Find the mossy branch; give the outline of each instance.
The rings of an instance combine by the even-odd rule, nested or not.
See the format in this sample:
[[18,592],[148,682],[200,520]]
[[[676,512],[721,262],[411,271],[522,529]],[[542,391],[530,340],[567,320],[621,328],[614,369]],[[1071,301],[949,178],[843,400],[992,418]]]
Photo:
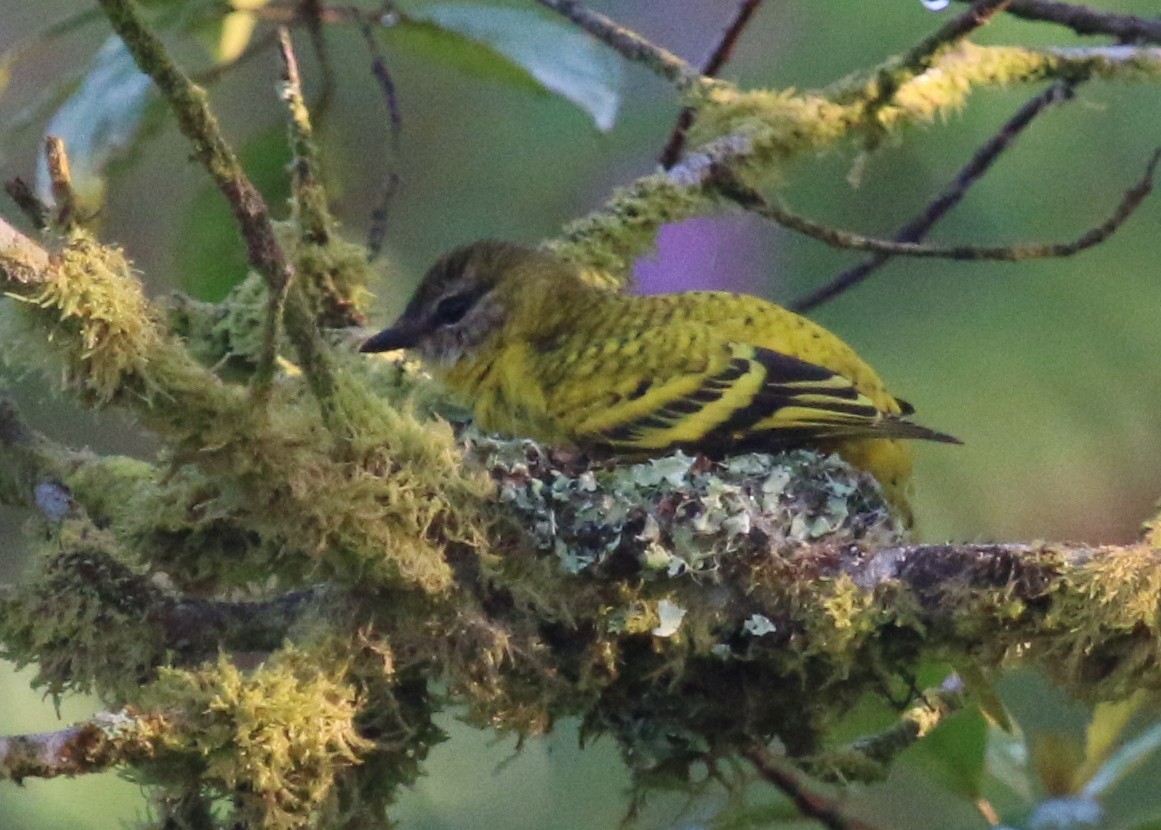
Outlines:
[[345,438],[351,426],[340,406],[335,369],[322,341],[315,318],[305,297],[292,286],[294,270],[276,235],[265,200],[250,181],[224,137],[209,107],[206,92],[191,81],[169,57],[159,39],[145,27],[130,0],[101,0],[101,5],[114,29],[121,38],[143,72],[152,77],[174,113],[179,127],[191,143],[195,157],[200,161],[226,199],[235,216],[245,242],[250,263],[263,278],[272,296],[286,296],[283,312],[287,333],[296,350],[300,365],[323,412],[324,420],[341,441]]
[[974,88],[1044,81],[1155,77],[1161,74],[1161,49],[1142,47],[1112,47],[1040,49],[982,46],[964,41],[933,54],[929,70],[900,82],[888,99],[882,100],[882,75],[898,68],[895,59],[824,90],[803,92],[767,90],[742,90],[722,81],[707,81],[690,93],[689,102],[699,113],[689,138],[695,146],[681,163],[666,171],[645,176],[615,194],[605,206],[567,226],[562,236],[545,244],[556,253],[583,266],[623,278],[637,258],[651,250],[661,226],[721,209],[715,181],[722,167],[756,188],[777,178],[788,161],[847,140],[876,147],[884,132],[925,124],[961,108]]

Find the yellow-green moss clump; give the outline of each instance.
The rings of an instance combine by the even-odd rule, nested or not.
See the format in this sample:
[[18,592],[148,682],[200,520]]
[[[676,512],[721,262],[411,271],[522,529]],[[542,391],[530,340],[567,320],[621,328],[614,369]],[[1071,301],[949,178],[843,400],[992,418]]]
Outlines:
[[363,313],[372,298],[368,285],[374,270],[368,259],[366,247],[342,239],[332,229],[323,245],[302,239],[301,229],[294,223],[282,223],[276,226],[289,259],[294,263],[297,282],[304,290],[312,306],[316,322],[323,328],[348,326],[363,323]]
[[167,656],[162,632],[149,613],[157,607],[161,591],[141,571],[123,562],[116,542],[86,521],[68,520],[60,527],[54,540],[41,548],[32,574],[16,589],[5,594],[0,602],[0,639],[5,645],[4,655],[20,666],[35,662],[37,671],[33,684],[55,696],[68,692],[96,692],[113,701],[122,702],[131,699]]
[[680,221],[706,211],[705,197],[699,192],[676,184],[664,172],[639,179],[630,187],[617,190],[604,208],[567,225],[561,238],[550,242],[545,246],[555,255],[578,266],[590,281],[614,288],[626,284],[634,260],[655,248],[657,234],[663,225]]
[[1140,688],[1144,678],[1156,674],[1161,652],[1161,625],[1157,609],[1161,607],[1161,553],[1144,544],[1117,550],[1099,548],[1091,561],[1071,567],[1041,624],[1045,635],[1036,638],[1033,653],[1050,674],[1095,699],[1116,699],[1125,697]]
[[83,396],[97,403],[109,403],[125,391],[127,376],[141,378],[147,376],[149,363],[159,348],[161,339],[152,310],[121,249],[99,243],[77,230],[59,256],[59,263],[53,278],[44,282],[36,293],[22,299],[42,316],[67,368],[66,382]]
[[[96,484],[76,482],[95,503],[120,542],[186,586],[217,577],[227,586],[275,576],[290,584],[303,579],[334,577],[347,583],[403,584],[436,594],[447,591],[452,577],[443,554],[446,541],[482,548],[485,536],[482,506],[491,491],[485,475],[463,469],[449,428],[417,420],[396,397],[395,407],[373,396],[357,378],[339,375],[328,405],[343,413],[344,434],[324,424],[318,403],[301,377],[282,377],[261,401],[198,364],[183,345],[161,329],[123,253],[76,233],[62,255],[61,271],[26,298],[32,324],[50,330],[68,370],[69,386],[94,403],[125,403],[166,442],[165,476],[133,464],[122,482],[106,464]],[[264,287],[249,283],[237,291],[235,312],[218,321],[229,328],[229,338],[251,358],[260,347],[266,302]],[[367,266],[353,264],[353,246],[333,245],[308,247],[316,268],[328,267],[332,288],[356,295]]]
[[338,808],[332,801],[337,777],[356,764],[372,744],[359,735],[354,721],[360,704],[355,689],[342,680],[346,669],[339,654],[329,657],[287,647],[252,672],[244,672],[225,657],[196,671],[165,669],[140,698],[140,709],[164,716],[166,727],[155,736],[155,759],[143,772],[147,780],[165,781],[173,778],[187,784],[191,772],[202,787],[232,801],[234,814],[228,824],[274,830],[292,830],[312,826],[320,811]]

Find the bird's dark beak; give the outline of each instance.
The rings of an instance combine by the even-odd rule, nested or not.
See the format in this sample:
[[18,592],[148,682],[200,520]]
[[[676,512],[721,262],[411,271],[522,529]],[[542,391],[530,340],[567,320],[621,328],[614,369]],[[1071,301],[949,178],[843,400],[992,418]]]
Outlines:
[[392,326],[367,339],[359,348],[360,353],[376,353],[414,347],[419,341],[421,333],[419,326],[401,318]]

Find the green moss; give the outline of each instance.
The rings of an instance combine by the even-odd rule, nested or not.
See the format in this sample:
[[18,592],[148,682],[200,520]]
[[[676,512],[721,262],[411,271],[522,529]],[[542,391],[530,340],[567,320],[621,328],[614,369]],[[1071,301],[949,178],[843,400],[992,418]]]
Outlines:
[[372,297],[368,287],[375,269],[368,260],[365,246],[344,241],[332,228],[324,245],[303,239],[300,229],[293,222],[275,225],[289,257],[294,264],[297,281],[305,290],[314,312],[314,317],[321,327],[340,327],[364,323],[364,312]]
[[67,386],[95,403],[106,404],[122,395],[126,376],[143,376],[161,340],[153,312],[121,249],[114,246],[101,245],[82,232],[73,233],[61,254],[55,278],[44,282],[38,292],[24,299],[29,309],[49,332],[60,360],[66,365],[65,381]]
[[138,512],[155,489],[161,476],[156,467],[148,462],[124,456],[102,456],[75,467],[64,480],[78,503],[83,505],[95,522],[104,525],[120,525]]
[[244,672],[223,656],[216,664],[190,671],[166,669],[141,695],[140,707],[163,715],[171,728],[156,736],[156,758],[146,775],[163,781],[175,773],[181,778],[194,769],[202,786],[233,801],[233,822],[269,830],[290,830],[311,826],[317,813],[328,805],[338,776],[357,763],[372,744],[359,735],[354,722],[360,704],[354,688],[342,680],[347,665],[319,654],[287,647],[252,672]]
[[37,671],[33,683],[55,697],[67,692],[97,692],[114,701],[130,700],[166,656],[161,632],[150,616],[162,592],[143,574],[125,563],[113,539],[85,521],[70,521],[61,526],[57,536],[40,550],[32,573],[17,590],[7,594],[0,603],[0,639],[4,644],[4,655],[19,666],[35,664]]
[[197,465],[181,465],[127,515],[118,528],[157,564],[183,583],[197,583],[212,577],[236,584],[271,574],[291,584],[306,579],[333,578],[345,583],[404,584],[437,594],[449,589],[452,575],[442,554],[447,543],[486,548],[486,521],[483,509],[491,490],[485,475],[464,467],[448,426],[422,422],[353,387],[341,392],[351,418],[366,427],[341,444],[323,425],[317,409],[298,383],[279,384],[266,413],[248,413],[218,427],[218,440],[196,455]]
[[658,231],[662,226],[705,212],[707,205],[706,198],[697,191],[677,185],[665,173],[639,178],[631,187],[617,190],[603,209],[566,226],[560,239],[548,243],[547,248],[556,255],[581,267],[589,280],[612,287],[626,284],[634,260],[653,249]]
[[1161,664],[1161,620],[1156,609],[1161,608],[1161,574],[1157,552],[1146,544],[1114,550],[1104,550],[1087,562],[1070,569],[1055,595],[1050,609],[1042,620],[1043,636],[1036,638],[1033,655],[1044,664],[1051,675],[1095,698],[1114,699],[1125,697],[1141,687],[1143,678],[1156,675],[1157,666]]

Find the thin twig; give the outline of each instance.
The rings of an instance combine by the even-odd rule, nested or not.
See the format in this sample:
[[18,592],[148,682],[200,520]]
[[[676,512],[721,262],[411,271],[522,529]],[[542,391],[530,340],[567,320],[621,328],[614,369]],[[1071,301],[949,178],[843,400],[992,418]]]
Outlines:
[[372,58],[372,74],[380,85],[389,119],[389,134],[391,154],[379,200],[372,212],[367,242],[368,260],[374,260],[380,253],[387,233],[390,204],[398,188],[400,178],[397,168],[397,160],[401,141],[402,121],[396,89],[384,55],[370,23],[365,19],[359,19],[359,25]]
[[851,749],[886,768],[898,754],[928,734],[946,718],[963,708],[964,696],[961,688],[956,688],[953,683],[951,688],[941,687],[925,690],[891,727],[877,734],[858,739],[850,744]]
[[51,192],[55,207],[54,223],[62,230],[67,230],[75,226],[78,220],[77,203],[72,183],[70,165],[64,141],[56,136],[46,136],[44,148],[46,165],[50,182]]
[[380,197],[371,213],[367,242],[368,256],[369,261],[373,260],[378,257],[384,244],[389,224],[391,202],[398,190],[400,182],[399,174],[393,170],[389,170],[387,179],[381,189]]
[[[1073,99],[1075,82],[1061,80],[1026,102],[973,156],[939,195],[929,203],[921,213],[903,226],[893,237],[893,242],[920,242],[935,224],[962,200],[966,193],[991,167],[999,157],[1033,121],[1040,114],[1053,104]],[[788,306],[795,311],[805,313],[833,299],[865,280],[892,258],[891,254],[880,252],[841,273],[830,282]]]
[[[314,149],[308,112],[303,97],[297,63],[288,29],[279,26],[277,34],[283,67],[281,96],[287,106],[288,125],[293,161],[293,189],[298,216],[298,227],[304,236],[325,241],[327,237],[327,219],[324,206],[321,216],[311,195],[315,190]],[[291,268],[290,279],[269,287],[261,350],[258,356],[250,388],[255,400],[263,401],[268,398],[277,365],[279,337],[285,304],[294,274]]]
[[897,242],[869,237],[840,230],[813,221],[771,203],[755,190],[739,182],[730,171],[720,167],[716,185],[720,193],[744,208],[784,226],[836,248],[867,251],[921,258],[941,258],[959,260],[1017,261],[1030,259],[1067,257],[1099,244],[1112,235],[1140,205],[1152,190],[1155,171],[1161,156],[1161,149],[1157,149],[1151,158],[1141,179],[1127,191],[1115,211],[1100,225],[1087,231],[1072,242],[993,247],[965,246],[932,246],[909,242]]
[[[5,183],[5,191],[37,231],[44,230],[48,227],[51,212],[46,204],[36,196],[31,186],[20,177],[16,177]],[[3,228],[0,228],[0,253],[4,250],[5,237]],[[11,228],[5,223],[4,227]]]
[[314,140],[310,113],[305,102],[298,65],[289,31],[286,27],[278,27],[280,53],[284,70],[281,96],[287,107],[289,137],[293,157],[292,170],[293,177],[292,188],[298,223],[302,239],[310,244],[323,245],[329,241],[331,219],[318,173],[319,166],[317,149]]
[[987,23],[1015,0],[976,0],[970,9],[952,20],[907,52],[898,63],[890,64],[879,73],[879,90],[874,99],[868,102],[868,111],[872,114],[890,100],[904,83],[928,70],[940,53],[950,46],[962,40]]
[[967,37],[973,32],[985,25],[1015,0],[976,0],[970,9],[947,23],[936,32],[923,40],[904,55],[900,67],[912,76],[921,73],[931,66],[932,60],[939,51]]
[[205,92],[194,84],[170,58],[160,40],[147,29],[129,0],[99,0],[114,30],[122,39],[140,69],[152,78],[171,105],[182,133],[192,142],[194,155],[211,176],[231,207],[246,242],[250,264],[258,270],[273,291],[289,282],[291,268],[276,238],[264,199],[245,174],[210,110]]
[[879,829],[858,819],[845,816],[836,800],[808,787],[805,776],[784,759],[779,757],[765,746],[755,744],[741,748],[741,754],[752,763],[761,778],[774,786],[791,799],[803,815],[816,820],[831,830],[877,830]]
[[324,122],[334,100],[336,84],[334,69],[326,45],[324,33],[324,12],[326,8],[324,0],[297,0],[298,19],[305,21],[311,41],[312,48],[318,61],[318,74],[320,81],[320,90],[318,98],[311,106],[315,120],[320,124]]
[[683,90],[691,87],[702,77],[698,69],[671,52],[662,48],[601,14],[591,11],[575,0],[536,0],[542,5],[562,15],[619,53],[626,59],[643,65]]
[[[702,74],[706,77],[716,77],[721,68],[730,60],[739,37],[752,18],[762,0],[741,0],[738,9],[702,68]],[[696,109],[688,106],[681,110],[674,127],[658,160],[664,169],[669,169],[677,162],[684,148],[686,136],[696,117]]]
[[[232,209],[246,244],[249,263],[261,274],[272,294],[285,290],[291,279],[292,267],[276,237],[266,203],[249,179],[225,139],[209,107],[205,91],[194,85],[170,58],[160,40],[146,28],[130,0],[98,0],[111,24],[142,71],[153,79],[173,110],[182,133],[191,141],[195,156],[207,170]],[[296,350],[300,367],[323,411],[324,419],[338,432],[336,404],[334,390],[337,383],[333,364],[326,352],[311,310],[299,291],[288,294],[284,316],[288,334]]]
[[[1084,6],[1050,0],[1016,0],[1007,9],[1008,14],[1025,20],[1054,23],[1065,27],[1082,36],[1110,36],[1123,43],[1161,43],[1161,20],[1097,10]],[[972,2],[972,0],[956,0],[960,2]]]

